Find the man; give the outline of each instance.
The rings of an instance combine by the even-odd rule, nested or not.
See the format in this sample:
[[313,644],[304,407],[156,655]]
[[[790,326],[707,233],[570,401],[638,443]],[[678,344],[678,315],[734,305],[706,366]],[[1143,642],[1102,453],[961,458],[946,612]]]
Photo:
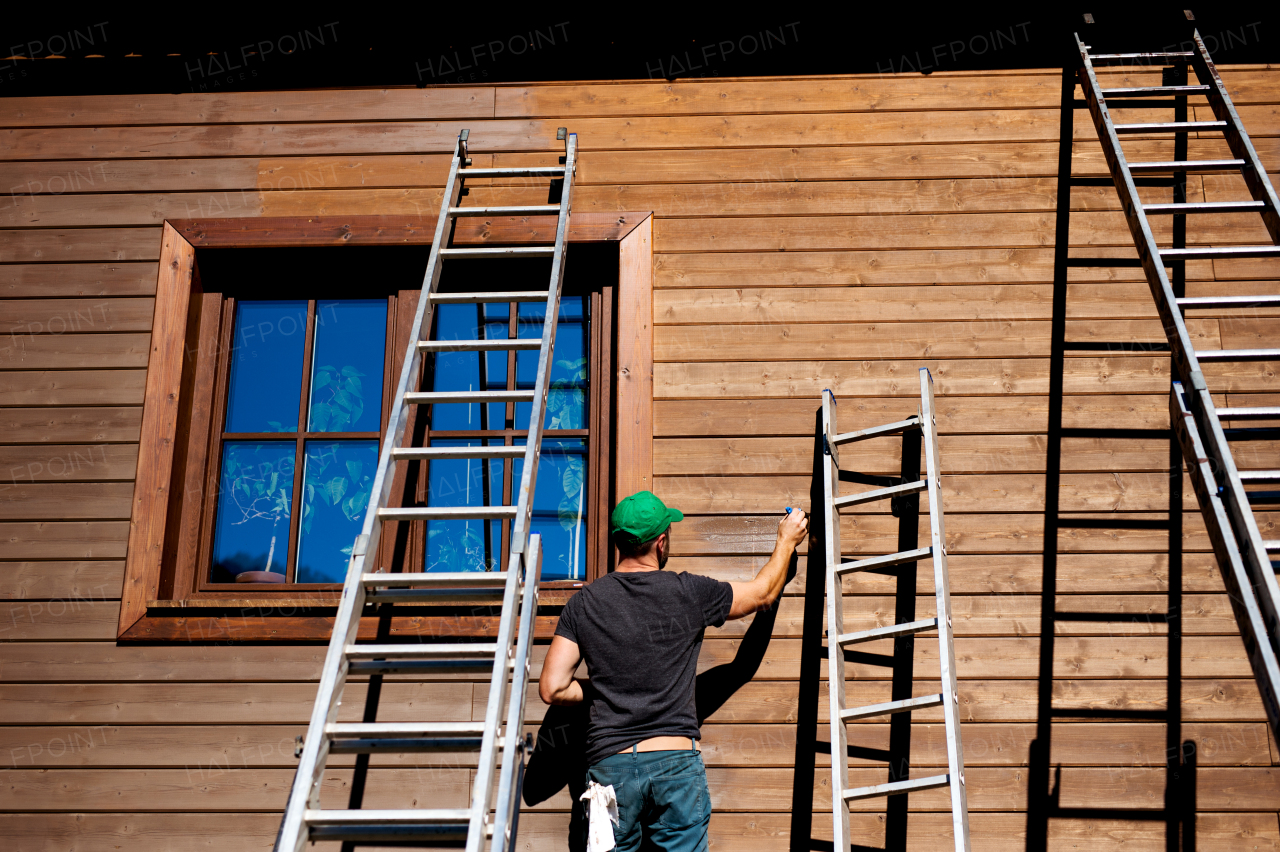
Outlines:
[[[538,692],[546,704],[571,705],[590,700],[587,748],[588,782],[613,787],[617,798],[616,848],[624,852],[639,849],[643,833],[660,849],[675,852],[706,850],[711,807],[704,766],[697,745],[700,734],[694,702],[696,667],[705,629],[774,605],[784,585],[791,556],[808,531],[806,513],[792,509],[779,525],[774,553],[752,582],[728,583],[693,574],[664,572],[670,552],[670,524],[683,520],[683,513],[666,507],[654,494],[644,490],[621,501],[611,515],[611,533],[621,556],[616,570],[579,591],[565,606],[544,664]],[[586,690],[573,674],[585,658],[589,679]]]

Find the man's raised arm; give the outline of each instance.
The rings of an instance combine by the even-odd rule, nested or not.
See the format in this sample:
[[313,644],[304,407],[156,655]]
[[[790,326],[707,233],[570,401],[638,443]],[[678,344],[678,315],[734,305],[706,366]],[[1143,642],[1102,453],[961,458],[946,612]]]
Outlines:
[[731,583],[733,591],[733,601],[728,619],[740,618],[772,605],[778,598],[785,584],[787,571],[792,554],[808,533],[809,519],[801,509],[794,509],[788,513],[779,525],[775,547],[769,560],[752,581]]

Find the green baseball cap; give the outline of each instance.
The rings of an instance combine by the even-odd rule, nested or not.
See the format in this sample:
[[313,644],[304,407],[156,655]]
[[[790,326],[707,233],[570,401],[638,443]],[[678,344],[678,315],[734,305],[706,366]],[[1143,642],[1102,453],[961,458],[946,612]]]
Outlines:
[[677,510],[668,508],[657,496],[648,490],[635,493],[619,502],[611,514],[610,529],[612,535],[638,543],[651,541],[663,533],[671,523],[682,521],[684,517],[683,513]]

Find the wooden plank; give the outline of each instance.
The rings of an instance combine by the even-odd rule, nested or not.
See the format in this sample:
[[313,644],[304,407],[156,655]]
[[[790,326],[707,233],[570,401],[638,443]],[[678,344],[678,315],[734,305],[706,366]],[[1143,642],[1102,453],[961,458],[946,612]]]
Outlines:
[[653,218],[647,218],[621,243],[619,260],[619,289],[617,295],[616,407],[617,463],[615,490],[618,499],[635,492],[652,488],[653,452],[653,400],[654,396],[652,264]]
[[[432,118],[492,117],[495,91],[489,87],[448,87],[420,89],[406,88],[264,92],[240,92],[32,97],[11,99],[0,109],[0,124],[9,127],[56,127],[208,123],[213,124],[244,124],[253,122],[386,120],[393,121]],[[309,30],[308,35],[314,43],[316,38]],[[243,58],[230,57],[230,63]],[[321,27],[316,33],[327,35]]]
[[[726,515],[738,514],[757,515],[788,505],[804,505],[810,493],[812,476],[772,476],[745,473],[740,476],[654,476],[653,491],[667,503],[687,513]],[[1117,472],[1111,473],[1063,474],[1060,495],[1062,512],[1155,512],[1168,510],[1168,475],[1163,472]],[[952,475],[943,476],[943,499],[948,513],[995,513],[1044,509],[1044,478],[1041,474]],[[859,507],[855,517],[889,514],[891,507],[884,501]],[[869,485],[841,488],[843,494],[856,494],[873,489]],[[1184,479],[1184,500],[1195,500],[1189,479]]]
[[[1113,554],[1062,553],[1057,556],[1057,589],[1062,594],[1114,593],[1167,594],[1169,583],[1167,552]],[[1043,554],[988,554],[953,555],[950,564],[952,594],[1038,594],[1044,571]],[[684,556],[677,552],[670,557],[671,570],[689,571],[729,582],[751,580],[764,564],[765,556],[726,556],[706,557]],[[1187,552],[1182,555],[1182,587],[1185,592],[1219,593],[1225,590],[1213,553]],[[844,577],[843,588],[846,594],[896,595],[896,577],[890,574],[857,573]],[[801,596],[807,589],[807,556],[798,557],[796,575],[785,585],[784,596]],[[917,594],[933,594],[933,576],[929,570],[918,572]]]
[[[307,724],[317,694],[314,683],[242,683],[233,688],[216,683],[8,684],[0,698],[0,721],[5,725],[165,725],[180,717],[184,724],[230,725]],[[388,681],[382,687],[378,714],[381,721],[409,721],[427,719],[442,721],[466,721],[471,719],[473,685],[466,683],[411,683]],[[344,702],[339,718],[344,721],[360,721],[365,703],[367,684],[351,683],[344,690]]]
[[150,331],[155,299],[147,298],[120,298],[96,297],[83,299],[14,299],[0,300],[0,325],[13,335],[88,333],[135,331]]
[[46,562],[0,562],[0,600],[46,599],[67,597],[72,598],[104,599],[117,596],[123,576],[123,561],[75,561],[65,562],[50,561]]
[[[873,360],[885,358],[1001,358],[1044,355],[1050,351],[1051,331],[1050,322],[1011,319],[1009,314],[997,314],[974,322],[790,323],[781,322],[754,324],[660,325],[654,330],[654,362],[747,361],[758,359],[762,350],[778,360]],[[1067,338],[1073,342],[1114,344],[1114,350],[1125,351],[1138,342],[1165,342],[1164,330],[1157,320],[1096,320],[1067,322]],[[1186,327],[1196,349],[1221,349],[1217,319],[1187,319]]]
[[142,404],[146,370],[88,370],[84,371],[6,371],[0,374],[0,405],[21,406],[138,405]]
[[0,295],[6,298],[24,298],[130,296],[154,296],[157,271],[155,263],[79,264],[17,264],[0,266]]
[[160,240],[160,228],[114,228],[58,230],[54,229],[0,230],[0,263],[103,261],[108,262],[155,261],[159,258]]
[[0,486],[0,520],[128,519],[133,486],[131,482],[47,482]]
[[[0,409],[0,443],[46,443],[135,442],[139,439],[142,413],[140,406],[125,407],[8,408]],[[0,378],[0,385],[4,384],[7,377]]]
[[123,633],[145,614],[146,602],[158,598],[173,459],[175,450],[189,306],[195,262],[195,249],[171,225],[165,225],[147,377],[140,445],[149,449],[139,456],[130,525],[125,578],[119,615],[119,632]]
[[[797,216],[780,218],[756,217],[677,219],[658,219],[655,231],[655,252],[756,251],[811,251],[895,249],[1036,247],[1053,244],[1053,217],[1043,213],[948,213],[888,214],[873,216]],[[1267,238],[1259,218],[1251,214],[1216,214],[1196,217],[1188,223],[1187,244],[1263,244]],[[1071,245],[1132,247],[1132,241],[1119,211],[1085,211],[1072,216]],[[1167,244],[1171,239],[1172,221],[1163,217],[1150,223],[1157,240]]]
[[10,486],[21,483],[68,481],[133,480],[138,459],[138,446],[134,444],[101,444],[90,445],[56,445],[0,446],[0,473]]
[[[858,251],[766,251],[663,254],[655,255],[655,288],[813,287],[859,285],[884,286],[888,285],[1050,283],[1053,277],[1053,251],[1049,248],[980,248]],[[1146,282],[1140,269],[1099,267],[1072,270],[1073,282]],[[1192,261],[1187,264],[1188,280],[1214,280],[1212,261]],[[1133,248],[1098,247],[1096,256],[1137,257]],[[1266,279],[1266,275],[1256,274],[1241,277]]]
[[[0,636],[5,641],[65,641],[108,640],[114,638],[121,604],[115,600],[94,600],[58,598],[50,601],[37,601],[17,602],[0,605]],[[113,596],[119,594],[118,587],[108,590]]]
[[120,559],[125,555],[128,523],[113,521],[87,521],[83,522],[12,522],[0,523],[0,541],[6,542],[5,554],[7,558],[17,560],[39,559],[66,560]]
[[[220,247],[354,245],[428,245],[434,237],[436,215],[423,215],[349,216],[318,221],[304,217],[265,217],[254,219],[210,219],[174,220],[167,223],[194,246],[201,248]],[[458,224],[457,242],[464,244],[554,242],[555,217],[506,217],[489,220],[467,219]],[[622,215],[586,213],[573,217],[568,237],[575,242],[620,241],[648,215],[640,213]]]
[[0,339],[0,363],[11,369],[83,369],[87,367],[112,368],[133,368],[145,366],[150,336],[144,333],[107,334],[28,334],[18,331]]

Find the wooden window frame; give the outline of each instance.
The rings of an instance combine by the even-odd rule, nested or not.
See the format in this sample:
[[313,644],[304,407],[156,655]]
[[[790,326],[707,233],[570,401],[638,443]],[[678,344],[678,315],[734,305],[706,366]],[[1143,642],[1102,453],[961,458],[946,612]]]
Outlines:
[[[436,226],[435,216],[360,216],[340,218],[267,217],[252,219],[169,220],[164,223],[139,453],[117,639],[121,641],[216,642],[239,641],[327,641],[332,629],[338,593],[297,591],[255,592],[251,600],[221,594],[175,595],[172,573],[164,574],[178,540],[182,514],[171,511],[171,491],[188,486],[184,478],[208,459],[187,458],[182,388],[208,385],[213,379],[186,353],[199,333],[199,307],[222,296],[202,293],[195,257],[196,248],[309,247],[356,245],[430,245]],[[652,216],[650,212],[574,213],[567,238],[573,243],[618,242],[618,279],[614,293],[617,317],[612,442],[614,465],[613,491],[619,495],[650,487],[652,479],[652,402],[653,380],[652,327]],[[393,635],[492,635],[497,621],[492,615],[451,616],[407,615],[386,619],[362,617],[360,636],[375,637],[381,620]],[[552,241],[555,217],[468,219],[458,225],[455,243],[476,245]],[[563,604],[572,590],[549,589],[542,597],[547,605]],[[556,616],[538,615],[538,635],[550,635]],[[591,506],[607,505],[608,494],[596,494]],[[607,553],[607,542],[600,538],[593,544],[598,553]]]

